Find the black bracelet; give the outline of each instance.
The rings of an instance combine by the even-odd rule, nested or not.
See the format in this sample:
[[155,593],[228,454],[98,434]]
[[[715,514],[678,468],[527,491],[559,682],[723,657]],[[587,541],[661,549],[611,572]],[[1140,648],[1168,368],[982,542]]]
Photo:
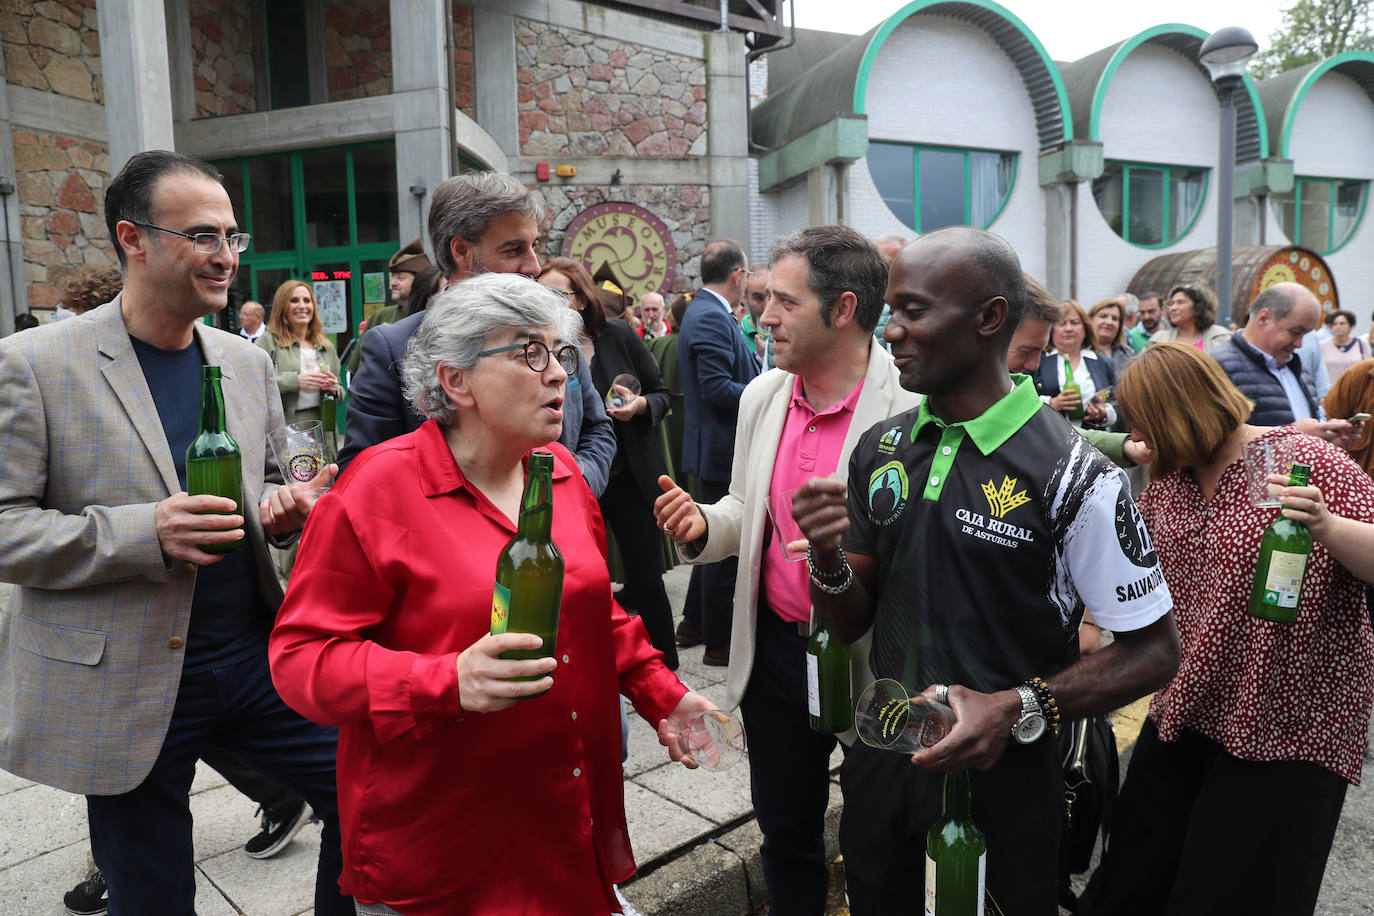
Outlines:
[[841,565],[839,569],[834,571],[827,571],[819,569],[814,560],[814,554],[811,544],[807,544],[807,560],[812,579],[839,581],[845,578],[850,572],[847,560],[847,556],[842,546],[837,546]]
[[1061,719],[1057,702],[1048,684],[1041,678],[1037,676],[1026,681],[1024,684],[1035,691],[1042,711],[1046,718],[1048,726],[1054,734],[1058,734]]

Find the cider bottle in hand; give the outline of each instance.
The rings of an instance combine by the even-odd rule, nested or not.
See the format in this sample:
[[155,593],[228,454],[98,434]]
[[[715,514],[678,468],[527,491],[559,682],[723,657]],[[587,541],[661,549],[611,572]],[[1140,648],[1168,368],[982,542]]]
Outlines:
[[[243,514],[241,455],[238,445],[227,432],[225,403],[222,391],[220,367],[206,365],[202,370],[200,429],[188,448],[186,456],[187,491],[189,495],[215,495],[235,500],[235,509],[231,512],[213,512],[200,514]],[[197,545],[205,552],[215,554],[226,553],[241,547],[244,542],[242,537],[233,542]]]
[[[1249,612],[1256,617],[1282,623],[1291,623],[1296,619],[1306,570],[1312,547],[1312,536],[1303,523],[1286,518],[1280,513],[1263,533],[1249,608]],[[1306,486],[1310,476],[1310,466],[1295,463],[1290,470],[1290,486]]]

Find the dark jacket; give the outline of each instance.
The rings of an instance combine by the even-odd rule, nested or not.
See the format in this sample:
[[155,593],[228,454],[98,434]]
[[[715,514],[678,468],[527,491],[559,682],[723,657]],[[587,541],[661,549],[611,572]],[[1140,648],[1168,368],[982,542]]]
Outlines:
[[[1118,372],[1112,359],[1095,353],[1089,356],[1089,351],[1085,349],[1082,354],[1082,365],[1087,367],[1095,388],[1099,391],[1106,389],[1112,389],[1105,400],[1115,408],[1116,400],[1114,390],[1118,380]],[[1041,359],[1038,367],[1032,375],[1038,394],[1052,398],[1060,393],[1060,385],[1058,376],[1061,357],[1056,353],[1051,353]],[[1119,415],[1115,427],[1121,426]]]
[[686,309],[679,335],[679,355],[685,410],[684,439],[681,471],[711,482],[729,482],[731,475],[739,400],[746,385],[758,375],[758,366],[739,326],[721,300],[707,290],[700,290]]
[[[1237,330],[1229,340],[1207,351],[1221,366],[1232,382],[1255,406],[1248,423],[1260,426],[1280,426],[1292,423],[1296,419],[1282,384],[1269,370],[1265,361],[1265,354],[1244,338],[1243,332]],[[1318,402],[1315,385],[1310,374],[1303,369],[1299,355],[1295,352],[1285,365],[1298,379],[1308,402],[1311,417],[1318,417]]]
[[[417,429],[423,419],[404,398],[400,377],[400,368],[408,342],[428,311],[419,311],[397,322],[376,327],[363,336],[362,359],[350,386],[344,446],[337,458],[341,475],[363,449]],[[578,373],[569,377],[565,390],[563,430],[558,441],[573,452],[592,493],[599,497],[607,483],[616,445],[614,432],[585,360],[579,360]]]
[[612,420],[618,447],[610,474],[631,472],[642,495],[651,503],[662,491],[656,482],[659,476],[667,473],[655,427],[664,417],[670,408],[670,393],[648,348],[627,323],[620,320],[609,320],[595,339],[595,352],[591,362],[591,372],[597,390],[604,396],[618,375],[629,374],[638,379],[649,409],[627,422]]

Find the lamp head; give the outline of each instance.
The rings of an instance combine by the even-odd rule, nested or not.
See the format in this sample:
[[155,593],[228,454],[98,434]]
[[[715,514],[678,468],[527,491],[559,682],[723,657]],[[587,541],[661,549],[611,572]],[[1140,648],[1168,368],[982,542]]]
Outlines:
[[1258,50],[1257,42],[1248,30],[1237,26],[1228,26],[1213,32],[1203,43],[1199,51],[1199,60],[1207,68],[1214,83],[1229,78],[1239,78],[1243,76],[1246,63]]

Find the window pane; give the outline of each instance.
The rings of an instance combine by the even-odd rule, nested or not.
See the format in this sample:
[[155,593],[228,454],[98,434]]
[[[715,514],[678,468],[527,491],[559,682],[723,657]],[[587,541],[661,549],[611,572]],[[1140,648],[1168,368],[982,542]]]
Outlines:
[[1162,170],[1132,167],[1128,171],[1128,197],[1129,227],[1127,240],[1139,245],[1156,245],[1164,243],[1164,174]]
[[915,228],[915,202],[914,149],[905,145],[871,141],[867,155],[869,171],[880,194],[890,210],[904,225]]
[[306,247],[315,248],[349,245],[349,233],[346,158],[344,150],[302,154],[302,161],[305,190]]
[[362,244],[399,240],[395,147],[388,145],[366,147],[353,151],[354,163],[355,202],[357,225],[357,243]]
[[971,209],[971,224],[984,229],[991,225],[1005,203],[1011,190],[1015,169],[1016,155],[1011,153],[971,152],[970,157]]
[[949,226],[965,224],[964,199],[965,182],[964,169],[964,153],[959,151],[922,149],[919,153],[920,197],[920,220],[919,231],[928,232]]
[[1123,235],[1123,171],[1122,166],[1110,163],[1105,166],[1104,173],[1093,182],[1093,196],[1104,219],[1116,234]]
[[1170,170],[1170,223],[1168,241],[1173,242],[1181,238],[1191,224],[1203,202],[1205,171],[1200,169],[1187,170],[1176,168]]
[[1336,205],[1333,217],[1333,248],[1338,248],[1348,241],[1358,227],[1358,223],[1364,204],[1364,200],[1368,182],[1351,180],[1338,182],[1336,189]]
[[243,183],[243,167],[241,161],[212,163],[223,174],[223,185],[230,199],[237,222],[244,231],[248,231],[246,227],[244,188]]
[[1328,251],[1330,247],[1331,184],[1325,181],[1311,180],[1301,180],[1299,184],[1299,215],[1300,225],[1297,243],[1320,252]]
[[251,251],[264,252],[288,250],[295,247],[289,160],[286,156],[252,160],[249,164],[250,191],[252,208],[252,224],[249,230],[253,236]]
[[303,0],[273,0],[266,4],[269,81],[271,108],[276,109],[301,106],[309,103],[307,56],[307,33]]

